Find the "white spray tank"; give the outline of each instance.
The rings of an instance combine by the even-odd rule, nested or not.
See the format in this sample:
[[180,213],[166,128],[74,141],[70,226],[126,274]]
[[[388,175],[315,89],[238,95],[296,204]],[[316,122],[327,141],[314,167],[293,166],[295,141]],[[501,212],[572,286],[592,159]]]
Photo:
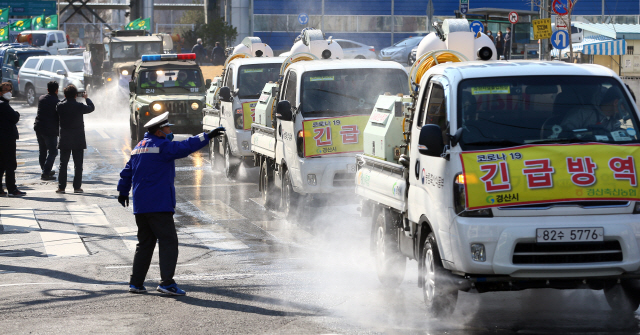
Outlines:
[[290,51],[290,55],[294,55],[297,53],[310,53],[321,59],[343,59],[344,57],[343,51],[339,44],[331,39],[325,40],[322,31],[314,29],[312,30],[304,30],[302,39],[293,45]]
[[429,52],[443,50],[451,50],[462,54],[469,60],[497,60],[497,52],[495,46],[489,37],[483,33],[473,33],[470,29],[469,22],[465,19],[447,19],[443,22],[441,31],[437,33],[431,33],[424,37],[418,46],[416,53],[416,60]]
[[273,51],[270,46],[265,43],[263,43],[259,37],[245,37],[242,41],[242,43],[233,48],[232,55],[245,53],[253,57],[273,57]]

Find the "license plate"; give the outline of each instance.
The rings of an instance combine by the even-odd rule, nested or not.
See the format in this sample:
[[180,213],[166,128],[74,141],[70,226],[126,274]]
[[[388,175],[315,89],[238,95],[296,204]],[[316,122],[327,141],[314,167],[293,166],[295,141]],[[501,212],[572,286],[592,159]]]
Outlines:
[[348,173],[356,173],[356,165],[354,164],[347,164],[347,169]]
[[383,56],[382,59],[385,60],[391,60],[391,57]]
[[536,230],[536,241],[539,243],[568,242],[599,242],[603,241],[604,233],[604,228],[600,227],[601,228],[540,228]]

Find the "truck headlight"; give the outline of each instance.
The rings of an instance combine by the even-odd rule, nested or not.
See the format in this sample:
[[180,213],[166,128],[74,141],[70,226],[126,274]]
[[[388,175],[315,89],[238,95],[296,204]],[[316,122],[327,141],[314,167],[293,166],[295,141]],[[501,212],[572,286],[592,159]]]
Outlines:
[[199,104],[197,102],[193,102],[191,105],[192,110],[197,110],[199,108]]
[[493,217],[493,213],[491,209],[487,208],[478,210],[467,210],[466,202],[465,179],[465,175],[459,172],[454,178],[453,188],[454,202],[454,209],[456,214],[463,217]]
[[152,106],[152,109],[156,112],[160,112],[162,109],[162,105],[158,103],[154,103]]
[[304,132],[305,131],[301,130],[297,133],[296,140],[297,152],[299,157],[302,158],[304,157]]
[[235,128],[238,129],[244,129],[244,119],[243,110],[240,108],[235,109],[234,118]]
[[128,70],[124,69],[126,70],[122,70],[121,74],[125,76],[127,76],[129,74]]

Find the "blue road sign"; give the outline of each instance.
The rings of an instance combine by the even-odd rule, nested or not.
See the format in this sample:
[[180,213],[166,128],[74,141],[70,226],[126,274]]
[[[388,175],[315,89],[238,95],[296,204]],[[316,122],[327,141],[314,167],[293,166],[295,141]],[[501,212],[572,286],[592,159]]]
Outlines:
[[551,38],[551,42],[554,48],[559,49],[564,49],[568,47],[569,41],[569,35],[567,31],[565,30],[557,30],[552,34]]
[[484,24],[480,21],[476,21],[478,20],[471,22],[470,27],[471,31],[477,34],[479,32],[484,32]]
[[298,21],[301,25],[305,25],[307,24],[309,20],[309,16],[305,13],[300,13],[298,17]]
[[460,10],[461,14],[465,14],[466,15],[468,11],[468,4],[460,4]]

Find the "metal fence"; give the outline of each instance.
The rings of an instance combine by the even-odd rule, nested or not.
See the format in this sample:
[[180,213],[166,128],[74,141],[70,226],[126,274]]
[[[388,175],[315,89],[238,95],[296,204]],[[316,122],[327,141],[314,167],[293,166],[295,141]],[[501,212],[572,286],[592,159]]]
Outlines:
[[[60,29],[65,31],[72,43],[76,43],[82,46],[84,46],[90,43],[103,43],[104,38],[110,33],[110,31],[105,23],[62,23]],[[187,31],[195,28],[195,24],[155,24],[155,31],[159,33],[177,34],[181,34]],[[109,23],[110,27],[116,30],[124,29],[124,25]]]

